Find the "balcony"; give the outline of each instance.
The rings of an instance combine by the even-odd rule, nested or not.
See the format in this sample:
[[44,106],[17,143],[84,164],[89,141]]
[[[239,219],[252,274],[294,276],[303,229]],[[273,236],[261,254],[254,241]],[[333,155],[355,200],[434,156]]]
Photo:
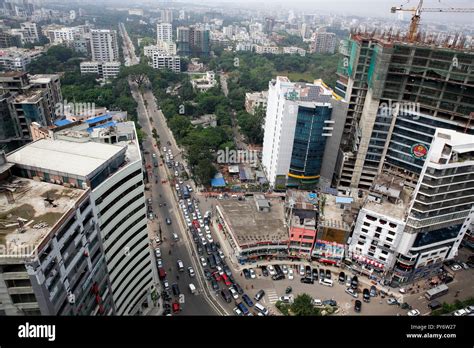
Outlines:
[[8,291],[9,295],[24,294],[34,294],[33,288],[30,286],[26,286],[24,287],[14,287],[8,288]]
[[2,274],[3,279],[6,280],[25,279],[29,279],[28,273],[26,272],[7,272]]

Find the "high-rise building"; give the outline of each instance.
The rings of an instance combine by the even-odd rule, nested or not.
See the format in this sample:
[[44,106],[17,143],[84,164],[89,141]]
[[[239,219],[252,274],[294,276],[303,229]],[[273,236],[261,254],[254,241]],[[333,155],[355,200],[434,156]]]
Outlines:
[[117,34],[115,30],[98,29],[96,30],[91,30],[91,45],[92,61],[118,61],[119,59],[118,47],[117,38]]
[[152,59],[151,66],[155,69],[163,70],[164,69],[169,69],[178,74],[181,70],[181,63],[180,56],[167,54],[158,52],[156,52],[152,54]]
[[428,149],[436,128],[446,128],[474,135],[474,125],[472,112],[473,102],[470,96],[474,88],[467,82],[474,77],[474,71],[468,68],[474,63],[474,54],[463,49],[451,48],[421,42],[409,43],[402,40],[358,34],[353,36],[341,45],[341,52],[344,56],[338,69],[339,79],[336,86],[337,93],[344,96],[349,105],[342,145],[338,155],[337,184],[341,186],[368,189],[377,175],[384,172],[401,177],[415,186],[424,163],[424,156],[413,156],[413,148],[421,145]]
[[[1,259],[0,288],[13,288],[11,292],[1,291],[3,297],[0,309],[21,313],[24,308],[43,314],[82,314],[86,315],[103,314],[132,315],[142,312],[142,306],[151,307],[151,293],[154,289],[151,256],[148,236],[141,155],[133,122],[115,122],[109,119],[106,128],[101,124],[90,127],[100,121],[96,118],[53,133],[53,138],[37,140],[11,153],[7,157],[12,173],[18,176],[13,194],[3,200],[2,204],[8,204],[12,212],[12,219],[25,222],[11,226],[6,241],[19,240],[32,248],[25,256],[7,262]],[[21,285],[12,279],[24,279],[23,284],[28,290],[28,297],[14,290]],[[11,202],[22,206],[31,205],[32,214],[24,209],[15,209]],[[102,121],[108,117],[99,116]]]
[[22,22],[24,23],[20,23],[20,28],[24,31],[26,36],[27,36],[29,41],[33,43],[39,41],[39,33],[38,28],[36,23],[32,22]]
[[164,9],[160,11],[161,13],[161,21],[164,23],[172,23],[173,21],[173,11],[168,9]]
[[177,50],[178,54],[179,54],[183,56],[188,56],[189,55],[191,50],[190,33],[190,29],[191,28],[182,26],[177,28],[177,37],[176,42]]
[[274,80],[270,80],[266,113],[262,163],[271,186],[276,189],[283,189],[287,187],[314,187],[322,176],[327,182],[332,180],[335,163],[334,152],[338,149],[343,127],[347,104],[336,95],[319,79],[312,84],[306,83],[293,83],[286,77],[279,76]]
[[275,19],[273,18],[267,17],[269,18],[265,18],[264,32],[268,34],[271,34],[273,30],[273,28],[275,24]]
[[187,56],[191,55],[200,56],[208,56],[210,53],[210,35],[209,30],[201,26],[193,26],[189,27],[177,27],[177,40],[176,42],[178,54],[182,56]]
[[172,23],[168,23],[164,22],[166,23],[158,23],[157,26],[157,42],[164,41],[164,42],[168,42],[172,41]]
[[465,234],[474,218],[474,136],[446,129],[437,128],[434,135],[415,189],[403,179],[386,174],[382,174],[376,177],[358,217],[349,246],[349,257],[361,263],[375,266],[376,273],[382,274],[385,279],[390,279],[396,284],[411,282],[436,274],[444,261],[454,258]]
[[310,53],[328,53],[332,54],[335,52],[337,39],[335,33],[323,32],[317,32],[313,34],[313,40],[310,45]]

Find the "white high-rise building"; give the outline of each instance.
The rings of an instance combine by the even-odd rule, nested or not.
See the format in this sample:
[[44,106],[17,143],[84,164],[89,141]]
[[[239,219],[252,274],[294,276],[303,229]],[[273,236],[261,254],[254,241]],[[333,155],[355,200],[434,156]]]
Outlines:
[[[133,122],[115,122],[111,115],[104,115],[90,119],[72,129],[63,129],[53,133],[53,138],[37,140],[8,155],[8,162],[12,163],[27,177],[72,188],[79,188],[90,196],[87,203],[72,205],[76,211],[76,216],[68,220],[63,219],[65,225],[64,232],[72,233],[72,237],[67,239],[68,247],[65,243],[63,257],[69,261],[79,259],[79,265],[87,265],[88,251],[76,246],[79,243],[87,245],[86,241],[78,238],[82,230],[97,229],[94,246],[88,246],[93,250],[99,249],[100,266],[105,264],[110,291],[100,292],[99,300],[112,299],[112,308],[108,314],[131,315],[140,313],[143,302],[151,308],[151,293],[154,288],[151,253],[148,235],[141,154]],[[75,291],[82,294],[86,288],[92,286],[88,278],[88,274],[76,273],[77,286]],[[79,213],[91,208],[81,225],[76,228]],[[48,197],[54,203],[58,196],[54,193],[50,193]],[[62,272],[58,279],[63,282]],[[100,248],[95,248],[96,243],[100,243]],[[97,305],[94,298],[91,305]],[[73,248],[74,253],[66,252]],[[57,192],[51,188],[48,192]],[[105,129],[103,123],[108,122]],[[95,270],[90,271],[93,275]]]
[[163,41],[168,42],[172,41],[172,24],[170,23],[158,23],[157,26],[157,42]]
[[180,56],[167,54],[159,52],[155,52],[152,56],[152,60],[151,64],[154,69],[158,69],[160,70],[165,69],[169,69],[176,73],[178,73],[181,71]]
[[92,61],[118,61],[119,59],[118,47],[117,38],[117,32],[114,30],[98,29],[100,30],[91,30],[91,45]]

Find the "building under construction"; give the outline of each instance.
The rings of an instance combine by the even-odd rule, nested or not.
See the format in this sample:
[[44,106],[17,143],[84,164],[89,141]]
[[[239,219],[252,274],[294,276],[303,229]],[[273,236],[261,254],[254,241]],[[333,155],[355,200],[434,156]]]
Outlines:
[[336,167],[334,184],[342,187],[368,189],[379,173],[386,172],[403,178],[407,184],[415,186],[437,127],[450,129],[474,135],[474,51],[461,35],[449,36],[440,41],[437,34],[427,35],[420,32],[413,43],[397,34],[388,33],[374,34],[353,32],[350,38],[341,45],[342,58],[339,68],[336,92],[345,97],[349,107]]

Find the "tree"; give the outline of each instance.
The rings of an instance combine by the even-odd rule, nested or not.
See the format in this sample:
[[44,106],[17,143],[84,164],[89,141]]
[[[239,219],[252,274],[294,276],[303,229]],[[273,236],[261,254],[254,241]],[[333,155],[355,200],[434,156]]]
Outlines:
[[304,293],[297,296],[296,297],[290,307],[291,312],[296,316],[307,316],[320,315],[320,311],[314,307],[311,296],[305,293]]
[[134,65],[127,67],[123,67],[120,74],[121,77],[128,77],[140,87],[142,86],[146,79],[148,75],[153,75],[153,68],[146,64],[141,63],[139,64]]
[[198,163],[193,169],[194,174],[196,182],[199,184],[204,185],[209,185],[209,184],[211,180],[215,175],[217,171],[213,164],[211,160],[207,159],[203,159],[198,162]]

